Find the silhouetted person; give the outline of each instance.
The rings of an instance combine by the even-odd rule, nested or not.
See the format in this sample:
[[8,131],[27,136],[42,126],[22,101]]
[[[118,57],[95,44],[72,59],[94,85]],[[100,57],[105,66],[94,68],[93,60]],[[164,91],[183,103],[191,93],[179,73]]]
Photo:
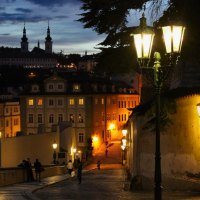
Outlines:
[[108,149],[106,147],[105,154],[107,158],[108,153]]
[[30,159],[31,158],[27,158],[27,160],[25,162],[25,167],[27,174],[27,180],[28,182],[33,181],[34,181],[33,175],[32,166]]
[[80,185],[82,181],[82,163],[78,158],[77,167],[77,176],[79,183]]
[[41,180],[41,173],[43,170],[43,168],[39,160],[37,158],[34,164],[35,171],[36,177],[36,181],[40,182]]
[[100,169],[100,165],[101,163],[99,159],[97,162],[97,167],[99,171]]

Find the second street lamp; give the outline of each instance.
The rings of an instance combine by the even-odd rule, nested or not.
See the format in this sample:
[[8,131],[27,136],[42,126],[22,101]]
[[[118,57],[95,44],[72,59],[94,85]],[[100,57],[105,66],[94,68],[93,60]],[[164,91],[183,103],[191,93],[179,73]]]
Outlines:
[[57,158],[56,154],[56,150],[58,145],[55,140],[54,143],[52,145],[54,151],[53,154],[53,163],[56,164],[56,156]]
[[[154,62],[153,66],[150,66],[150,59],[152,46],[154,37],[154,33],[153,28],[146,25],[146,19],[143,14],[142,18],[140,20],[140,26],[137,28],[135,33],[131,34],[134,38],[134,42],[136,50],[138,61],[141,68],[152,69],[154,72],[154,84],[156,96],[156,115],[155,130],[156,134],[155,139],[155,169],[154,180],[155,184],[154,197],[155,200],[162,200],[161,177],[161,164],[160,141],[160,94],[162,86],[164,80],[163,78],[164,68],[172,65],[177,63],[177,59],[181,50],[181,48],[185,27],[181,26],[168,26],[162,27],[163,36],[166,49],[166,54],[169,58],[169,62],[165,65],[161,66],[161,57],[159,52],[154,52]],[[172,61],[175,57],[175,62]]]

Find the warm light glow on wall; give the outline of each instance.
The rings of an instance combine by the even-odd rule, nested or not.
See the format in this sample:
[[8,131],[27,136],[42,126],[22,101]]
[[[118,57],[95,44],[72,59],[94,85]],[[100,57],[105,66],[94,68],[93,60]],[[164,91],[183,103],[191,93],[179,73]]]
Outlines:
[[94,149],[96,146],[97,148],[99,144],[99,140],[98,136],[94,135],[93,137],[92,135],[92,142]]
[[77,149],[76,148],[72,148],[72,152],[75,153],[76,153]]
[[109,126],[109,130],[111,130],[115,129],[115,124],[111,123]]
[[92,140],[93,138],[93,142],[98,142],[98,137],[97,136],[93,136]]

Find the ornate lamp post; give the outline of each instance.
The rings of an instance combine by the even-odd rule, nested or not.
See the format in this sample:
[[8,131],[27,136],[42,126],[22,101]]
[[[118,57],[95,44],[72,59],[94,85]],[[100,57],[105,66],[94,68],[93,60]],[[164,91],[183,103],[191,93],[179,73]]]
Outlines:
[[53,154],[53,163],[56,164],[56,150],[58,145],[57,144],[55,140],[54,143],[52,145],[54,151]]
[[[154,176],[155,186],[155,191],[154,200],[162,200],[161,181],[161,164],[160,141],[160,93],[162,86],[164,74],[164,68],[170,65],[171,66],[177,63],[177,59],[179,54],[181,50],[182,43],[185,27],[181,26],[166,26],[162,27],[163,36],[166,49],[166,54],[169,59],[169,63],[161,66],[160,59],[161,61],[161,57],[159,52],[154,52],[154,62],[153,66],[150,66],[150,60],[151,52],[154,36],[153,28],[146,25],[146,19],[143,14],[142,18],[140,20],[140,25],[134,34],[130,34],[134,37],[134,42],[137,54],[138,61],[141,68],[150,69],[154,71],[154,84],[156,96],[156,120],[155,127],[156,125],[155,148],[155,172]],[[172,61],[175,57],[175,63]]]

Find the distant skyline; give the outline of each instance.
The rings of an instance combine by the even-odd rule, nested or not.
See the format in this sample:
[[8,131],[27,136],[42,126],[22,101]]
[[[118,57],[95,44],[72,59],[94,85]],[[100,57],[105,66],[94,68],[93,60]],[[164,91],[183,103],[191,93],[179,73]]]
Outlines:
[[[23,33],[24,22],[25,22],[26,32],[29,44],[29,50],[32,50],[37,44],[39,40],[40,44],[40,48],[44,49],[44,43],[47,31],[48,23],[49,20],[49,25],[53,42],[53,51],[57,53],[61,51],[65,54],[75,53],[84,54],[86,50],[90,54],[99,52],[97,48],[99,43],[103,41],[106,35],[99,35],[91,29],[84,29],[83,24],[77,21],[80,17],[79,15],[84,11],[80,10],[81,4],[81,0],[1,0],[0,9],[0,46],[11,47],[20,47],[21,38]],[[133,18],[139,20],[139,16],[138,18],[135,14]]]

